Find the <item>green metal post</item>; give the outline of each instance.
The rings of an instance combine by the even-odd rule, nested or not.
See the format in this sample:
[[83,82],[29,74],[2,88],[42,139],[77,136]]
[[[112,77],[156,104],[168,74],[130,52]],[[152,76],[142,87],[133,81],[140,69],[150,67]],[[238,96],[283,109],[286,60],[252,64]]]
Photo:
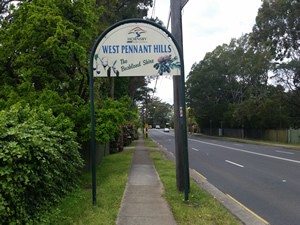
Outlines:
[[90,144],[91,150],[92,172],[92,199],[93,205],[96,205],[96,157],[95,138],[95,123],[94,104],[94,86],[93,67],[93,60],[91,57],[90,64],[90,89],[90,107],[91,127],[91,140]]

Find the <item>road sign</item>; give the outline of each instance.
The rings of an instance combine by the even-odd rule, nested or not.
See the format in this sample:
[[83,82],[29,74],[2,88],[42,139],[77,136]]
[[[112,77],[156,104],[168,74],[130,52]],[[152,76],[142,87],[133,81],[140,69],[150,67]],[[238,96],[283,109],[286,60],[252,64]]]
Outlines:
[[117,77],[140,76],[167,75],[178,76],[184,76],[184,69],[183,56],[178,44],[173,36],[167,29],[156,23],[148,20],[138,19],[128,19],[117,23],[110,27],[100,35],[93,47],[90,60],[90,97],[91,135],[92,174],[92,197],[93,205],[96,205],[96,158],[95,135],[94,91],[94,77]]
[[181,75],[181,61],[178,48],[171,34],[163,27],[151,21],[140,19],[123,20],[107,29],[98,39],[93,54],[93,77],[112,77],[143,76],[166,75]]

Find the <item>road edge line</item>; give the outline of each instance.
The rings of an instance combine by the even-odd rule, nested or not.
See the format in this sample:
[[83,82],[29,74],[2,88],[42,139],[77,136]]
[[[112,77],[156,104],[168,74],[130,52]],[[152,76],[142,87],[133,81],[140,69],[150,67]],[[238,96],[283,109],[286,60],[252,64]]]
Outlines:
[[206,180],[208,179],[203,175],[194,169],[191,169],[192,172],[195,173],[203,179]]
[[[190,175],[197,185],[211,195],[222,205],[234,216],[243,224],[248,225],[268,225],[263,222],[263,221],[259,219],[239,204],[217,188],[213,185],[202,175],[194,169],[190,169]],[[173,153],[168,151],[167,149],[151,138],[151,140],[158,144],[158,148],[162,151],[167,159],[175,161],[175,157]]]
[[271,224],[270,223],[251,210],[240,202],[230,195],[226,193],[225,192],[226,196],[227,196],[235,202],[246,210],[253,215],[258,219],[260,220],[267,225]]

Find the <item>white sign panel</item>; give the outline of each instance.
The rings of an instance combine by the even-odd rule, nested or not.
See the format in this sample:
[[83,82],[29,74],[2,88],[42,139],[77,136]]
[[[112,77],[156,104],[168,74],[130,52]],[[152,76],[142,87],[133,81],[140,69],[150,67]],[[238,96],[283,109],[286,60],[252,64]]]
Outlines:
[[138,21],[136,22],[132,22],[124,23],[106,31],[100,39],[93,56],[93,77],[114,77],[137,76],[170,75],[180,75],[181,68],[180,57],[178,50],[169,33],[167,33],[164,29],[147,22]]

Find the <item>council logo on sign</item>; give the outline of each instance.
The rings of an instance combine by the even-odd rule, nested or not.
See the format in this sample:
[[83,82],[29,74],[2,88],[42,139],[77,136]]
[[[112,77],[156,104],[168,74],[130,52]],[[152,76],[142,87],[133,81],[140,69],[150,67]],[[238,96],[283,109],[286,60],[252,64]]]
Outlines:
[[130,30],[129,30],[128,34],[127,43],[145,43],[147,39],[143,34],[147,33],[145,32],[147,31],[139,27],[136,27],[134,28]]

